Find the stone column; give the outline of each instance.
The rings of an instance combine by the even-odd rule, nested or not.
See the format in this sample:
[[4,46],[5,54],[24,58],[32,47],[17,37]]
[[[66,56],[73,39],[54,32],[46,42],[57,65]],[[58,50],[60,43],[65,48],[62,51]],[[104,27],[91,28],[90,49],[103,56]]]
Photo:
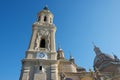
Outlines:
[[55,39],[55,30],[51,30],[51,45],[50,43],[51,47],[51,52],[56,52],[56,48]]
[[29,49],[27,50],[34,50],[35,46],[35,42],[37,35],[37,30],[33,30],[32,37],[31,35],[31,40],[29,44]]

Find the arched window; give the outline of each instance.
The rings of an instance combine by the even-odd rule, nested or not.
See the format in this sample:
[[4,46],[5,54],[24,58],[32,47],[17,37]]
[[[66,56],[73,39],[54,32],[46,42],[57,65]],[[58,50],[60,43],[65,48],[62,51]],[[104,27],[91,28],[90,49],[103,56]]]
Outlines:
[[42,70],[42,66],[39,66],[39,70]]
[[47,17],[45,15],[44,17],[44,21],[47,21]]
[[40,46],[40,48],[45,48],[45,39],[41,39]]

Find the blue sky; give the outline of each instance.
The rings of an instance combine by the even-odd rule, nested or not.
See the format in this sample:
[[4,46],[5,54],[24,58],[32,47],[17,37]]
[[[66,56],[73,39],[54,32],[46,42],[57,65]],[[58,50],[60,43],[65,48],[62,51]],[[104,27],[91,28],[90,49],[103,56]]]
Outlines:
[[49,8],[54,15],[54,24],[55,24],[57,28],[56,35],[56,44],[57,46],[59,42],[60,43],[62,48],[64,51],[66,58],[69,59],[69,51],[75,59],[76,63],[80,66],[85,67],[88,71],[88,69],[93,67],[93,62],[95,55],[93,48],[92,42],[93,42],[99,47],[100,47],[103,52],[110,54],[114,53],[115,54],[120,58],[120,43],[119,45],[120,39],[120,0],[0,0],[0,27],[1,25],[0,34],[1,34],[0,39],[0,56],[1,54],[0,63],[1,63],[0,70],[0,80],[18,80],[20,75],[21,65],[21,61],[25,56],[25,51],[28,51],[27,50],[32,32],[32,25],[37,19],[37,13],[41,10],[42,10],[45,5],[48,5]]

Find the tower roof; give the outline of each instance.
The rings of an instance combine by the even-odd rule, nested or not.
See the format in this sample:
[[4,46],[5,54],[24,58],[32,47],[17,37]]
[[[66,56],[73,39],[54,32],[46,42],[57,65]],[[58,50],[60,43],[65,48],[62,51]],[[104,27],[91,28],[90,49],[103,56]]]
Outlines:
[[46,10],[49,10],[48,6],[47,5],[42,9]]
[[50,10],[49,9],[47,5],[42,9],[44,10],[41,10],[38,14],[38,16],[45,14],[45,15],[49,15],[50,17],[50,14],[53,18],[54,16]]

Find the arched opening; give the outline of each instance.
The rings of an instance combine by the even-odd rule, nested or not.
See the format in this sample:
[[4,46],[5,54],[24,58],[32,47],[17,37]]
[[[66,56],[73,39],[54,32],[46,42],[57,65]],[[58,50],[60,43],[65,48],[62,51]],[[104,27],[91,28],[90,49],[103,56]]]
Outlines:
[[39,70],[42,70],[42,66],[39,66]]
[[44,17],[44,21],[47,21],[47,17],[45,15]]
[[40,48],[45,48],[45,39],[41,39],[40,46]]

